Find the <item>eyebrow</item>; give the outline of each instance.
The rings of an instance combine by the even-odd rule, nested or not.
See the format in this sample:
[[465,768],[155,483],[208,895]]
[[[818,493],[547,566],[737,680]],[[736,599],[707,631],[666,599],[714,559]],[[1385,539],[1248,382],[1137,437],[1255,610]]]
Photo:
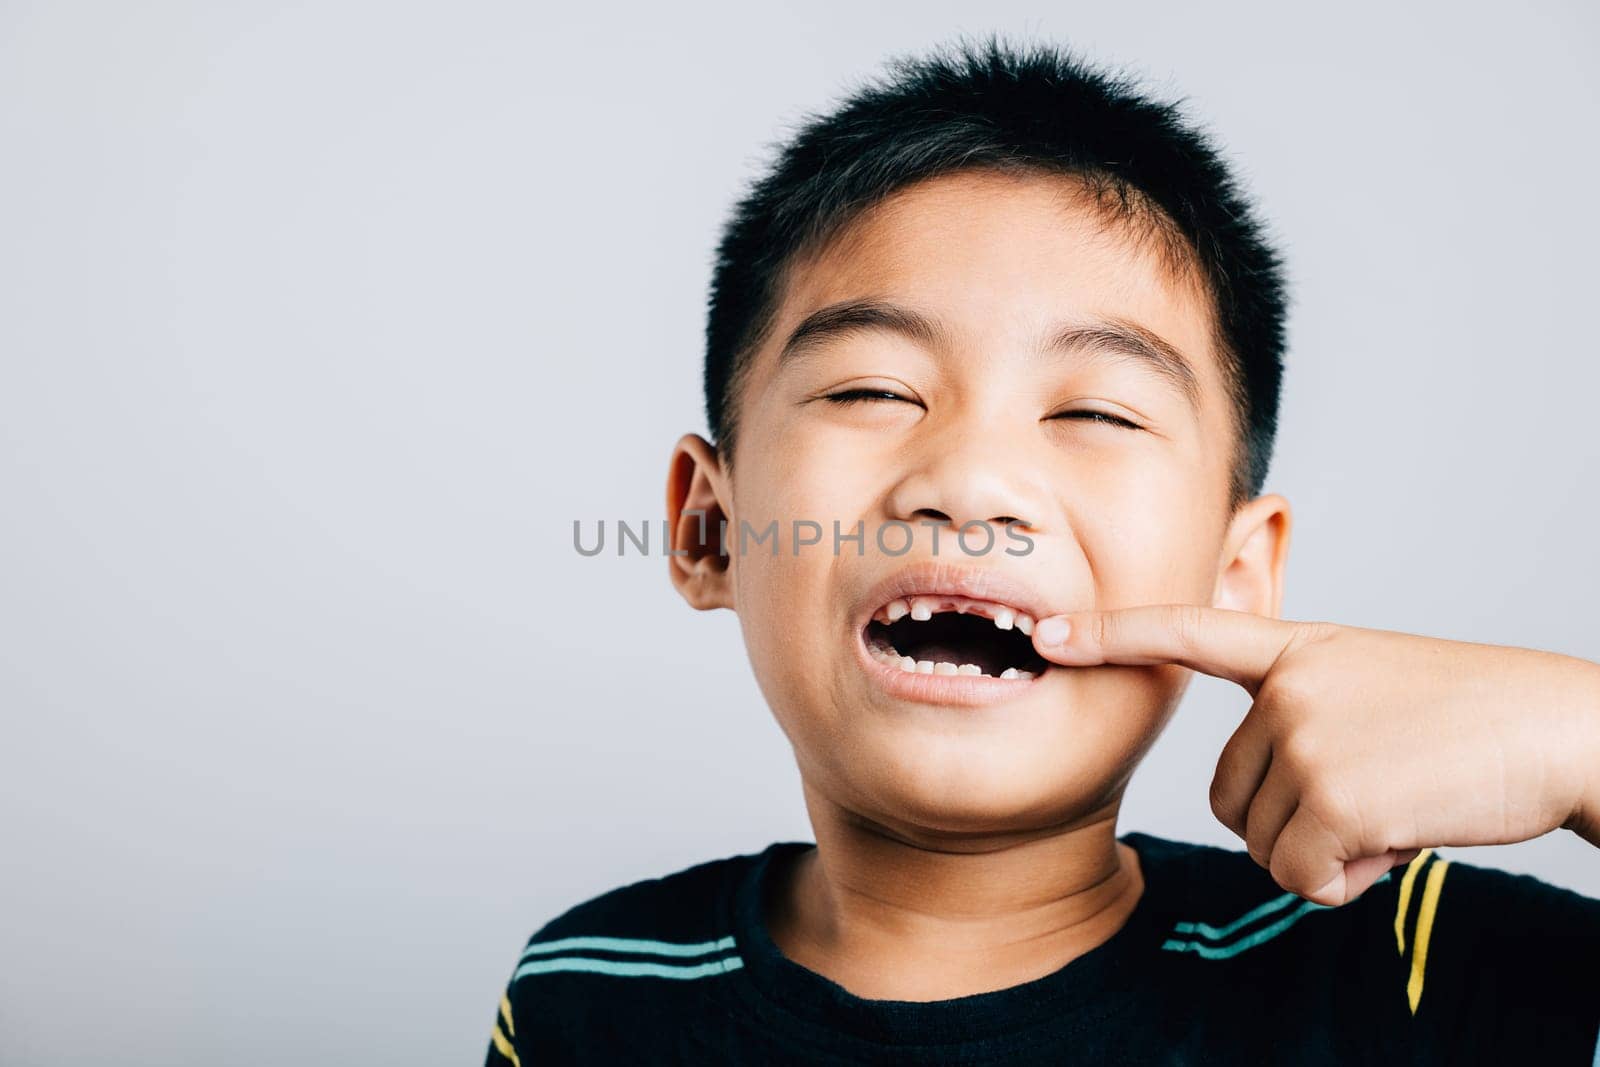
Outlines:
[[[1177,348],[1149,329],[1121,318],[1096,318],[1059,324],[1045,334],[1039,348],[1040,354],[1090,353],[1123,357],[1135,361],[1158,374],[1181,392],[1192,408],[1199,409],[1200,393],[1199,378],[1191,362]],[[778,354],[780,366],[834,339],[858,331],[883,331],[899,334],[933,351],[948,351],[952,346],[950,334],[938,320],[904,306],[881,300],[859,299],[830,304],[807,315],[788,337]]]

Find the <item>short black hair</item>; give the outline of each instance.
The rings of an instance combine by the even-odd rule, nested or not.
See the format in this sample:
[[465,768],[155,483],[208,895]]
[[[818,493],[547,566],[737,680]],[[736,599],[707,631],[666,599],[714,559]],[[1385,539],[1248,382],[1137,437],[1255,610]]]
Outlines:
[[891,76],[859,87],[828,114],[807,116],[764,175],[753,182],[726,222],[715,255],[708,304],[704,380],[706,415],[718,453],[730,462],[737,431],[736,401],[745,372],[773,326],[789,268],[825,245],[863,211],[903,186],[942,174],[969,169],[1070,176],[1083,184],[1103,207],[1160,238],[1169,255],[1198,270],[1215,312],[1213,340],[1235,408],[1238,443],[1229,490],[1232,507],[1260,494],[1273,450],[1281,385],[1287,294],[1281,257],[1207,134],[1183,116],[1178,103],[1157,101],[1141,92],[1132,78],[1090,65],[1061,46],[1039,43],[1017,48],[992,35],[886,61]]

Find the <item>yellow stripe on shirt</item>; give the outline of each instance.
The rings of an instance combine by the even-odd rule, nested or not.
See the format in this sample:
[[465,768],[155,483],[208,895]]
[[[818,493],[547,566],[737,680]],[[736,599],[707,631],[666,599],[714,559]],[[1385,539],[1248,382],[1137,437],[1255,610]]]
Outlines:
[[520,1061],[515,1048],[511,1042],[501,1030],[497,1022],[492,1032],[493,1041],[498,1051],[516,1067],[520,1067]]
[[1423,990],[1424,972],[1429,941],[1443,879],[1450,862],[1442,859],[1432,865],[1428,873],[1416,926],[1412,964],[1407,990],[1411,1011],[1414,1015]]
[[503,993],[499,1006],[501,1015],[504,1020],[507,1035],[515,1036],[514,1023],[511,1008],[507,994]]
[[1399,953],[1403,956],[1405,949],[1404,925],[1414,881],[1421,868],[1427,864],[1429,857],[1433,852],[1433,848],[1424,848],[1408,865],[1400,883],[1398,902],[1394,922],[1394,928]]

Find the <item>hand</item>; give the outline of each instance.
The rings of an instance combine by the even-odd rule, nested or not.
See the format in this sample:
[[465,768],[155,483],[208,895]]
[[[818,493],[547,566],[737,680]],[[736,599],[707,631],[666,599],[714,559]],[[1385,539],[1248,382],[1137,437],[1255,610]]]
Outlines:
[[1249,691],[1254,702],[1221,754],[1211,789],[1212,810],[1282,887],[1318,903],[1337,906],[1355,898],[1393,866],[1411,860],[1423,847],[1511,843],[1567,826],[1600,847],[1600,665],[1555,653],[1441,639],[1319,622],[1297,622],[1223,609],[1168,604],[1050,617],[1036,626],[1033,643],[1042,657],[1064,666],[1177,664],[1233,681]]

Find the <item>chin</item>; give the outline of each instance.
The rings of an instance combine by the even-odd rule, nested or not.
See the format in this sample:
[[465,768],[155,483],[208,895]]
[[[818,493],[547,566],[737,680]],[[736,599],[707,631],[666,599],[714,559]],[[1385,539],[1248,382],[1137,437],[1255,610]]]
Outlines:
[[906,745],[903,739],[891,739],[890,749],[872,754],[866,744],[852,746],[852,762],[847,774],[868,808],[895,823],[949,833],[987,833],[1024,830],[1058,824],[1102,808],[1123,776],[1123,767],[1114,761],[1076,762],[1065,752],[1056,749],[1057,759],[1045,756],[1049,746],[1034,746],[1031,751],[1020,751],[1014,746],[973,746],[968,738],[955,745]]

